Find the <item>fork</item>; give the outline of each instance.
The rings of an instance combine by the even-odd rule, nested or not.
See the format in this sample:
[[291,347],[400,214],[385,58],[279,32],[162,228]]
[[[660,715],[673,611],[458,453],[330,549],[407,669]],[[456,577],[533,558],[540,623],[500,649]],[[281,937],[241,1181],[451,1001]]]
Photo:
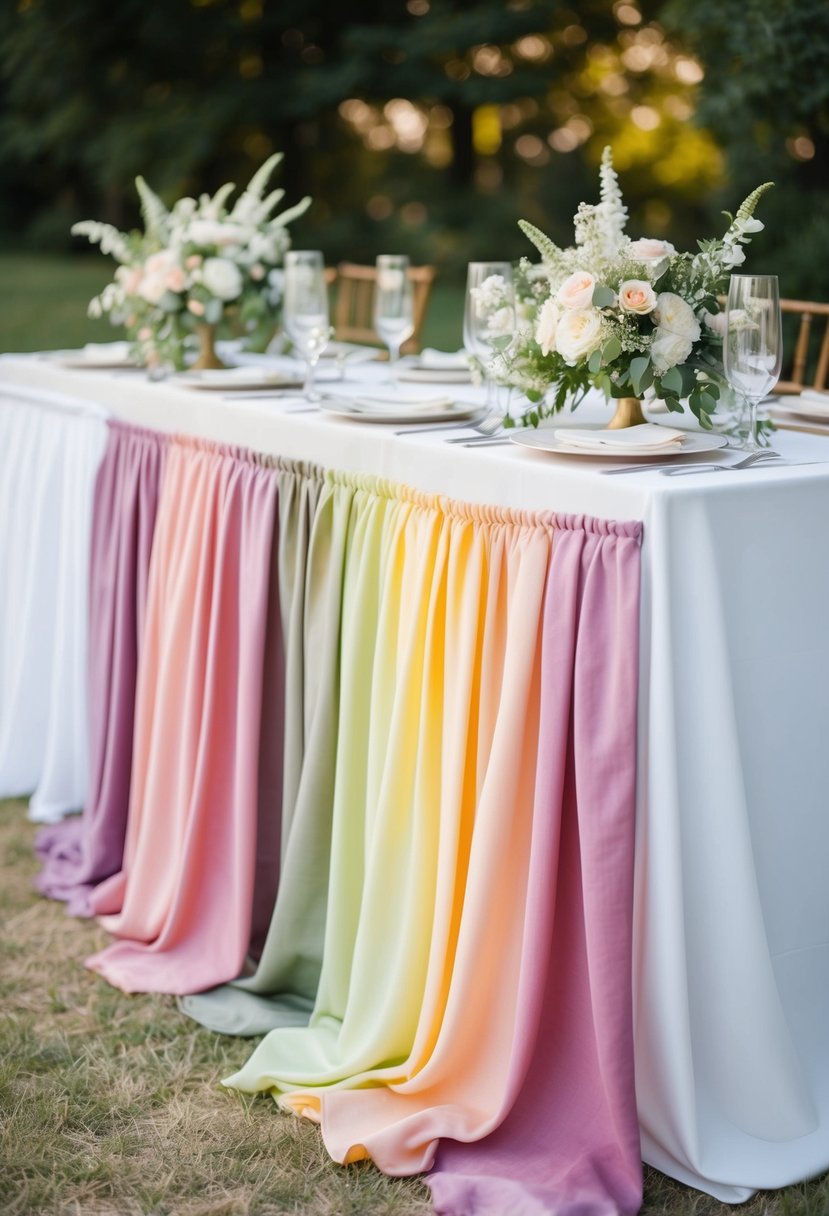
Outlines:
[[775,464],[779,462],[785,463],[777,452],[770,451],[763,451],[752,453],[734,464],[724,465],[711,462],[683,466],[663,467],[660,472],[665,476],[675,476],[695,472],[731,471]]
[[759,453],[751,453],[737,463],[725,465],[712,462],[696,462],[679,465],[674,461],[667,463],[633,465],[602,469],[602,473],[606,475],[619,475],[647,471],[660,471],[664,473],[674,475],[686,470],[719,470],[726,471],[750,467],[756,463],[765,461],[769,463],[781,458],[776,452],[764,451]]
[[[399,435],[407,435],[425,433],[447,429],[462,429],[475,431],[484,438],[496,433],[503,421],[503,416],[496,414],[494,415],[487,415],[476,423],[469,422],[465,423],[448,421],[435,422],[431,424],[417,427],[408,427],[394,432]],[[468,435],[448,440],[446,442],[463,442],[468,439]]]

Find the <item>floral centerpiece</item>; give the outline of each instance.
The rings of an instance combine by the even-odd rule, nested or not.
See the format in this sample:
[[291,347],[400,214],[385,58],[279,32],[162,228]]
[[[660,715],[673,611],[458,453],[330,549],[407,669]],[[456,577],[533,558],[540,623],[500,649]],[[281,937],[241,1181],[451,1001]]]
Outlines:
[[83,235],[118,262],[113,281],[89,304],[90,317],[108,315],[112,323],[125,326],[138,358],[149,366],[183,367],[187,342],[198,332],[202,347],[195,366],[220,366],[212,343],[216,325],[231,313],[238,326],[247,333],[267,320],[276,321],[282,293],[281,263],[290,243],[286,225],[308,209],[309,197],[280,214],[272,214],[284,196],[284,189],[264,194],[271,174],[283,156],[278,153],[270,157],[255,174],[230,210],[226,204],[236,185],[227,182],[211,197],[181,198],[169,210],[140,175],[136,180],[145,230],[125,233],[108,224],[85,220],[72,226],[72,234]]
[[722,345],[724,318],[717,297],[726,289],[730,273],[745,261],[743,247],[764,225],[753,216],[758,202],[771,183],[761,185],[742,203],[723,237],[699,242],[697,253],[679,252],[667,241],[648,238],[632,240],[625,233],[627,215],[608,147],[601,160],[599,204],[580,204],[575,220],[575,246],[560,250],[541,230],[522,220],[519,225],[541,254],[541,265],[520,262],[515,285],[515,322],[509,335],[497,332],[508,292],[506,283],[482,285],[486,303],[493,317],[493,357],[488,371],[500,382],[521,389],[530,403],[523,420],[533,425],[571,401],[573,408],[590,387],[600,388],[608,398],[641,398],[647,391],[663,400],[670,411],[682,411],[685,399],[703,428],[710,429],[722,386]]

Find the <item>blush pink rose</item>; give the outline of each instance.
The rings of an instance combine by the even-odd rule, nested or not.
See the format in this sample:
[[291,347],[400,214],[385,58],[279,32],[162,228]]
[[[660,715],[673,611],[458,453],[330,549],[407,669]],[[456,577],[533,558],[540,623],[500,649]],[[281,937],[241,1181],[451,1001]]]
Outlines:
[[626,312],[638,315],[646,315],[654,310],[656,303],[656,295],[650,283],[645,280],[627,280],[620,285],[618,298],[621,309]]
[[582,271],[576,271],[565,279],[558,289],[556,296],[557,301],[564,309],[585,309],[591,307],[595,281],[594,276],[588,272]]

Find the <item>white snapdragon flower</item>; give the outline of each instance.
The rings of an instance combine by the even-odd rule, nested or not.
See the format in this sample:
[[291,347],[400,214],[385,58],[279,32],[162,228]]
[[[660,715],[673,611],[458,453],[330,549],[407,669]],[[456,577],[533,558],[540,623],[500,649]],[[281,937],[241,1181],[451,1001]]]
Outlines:
[[555,346],[557,351],[568,364],[573,366],[590,355],[600,346],[602,339],[602,318],[599,311],[591,307],[580,309],[566,309],[559,319],[555,336]]

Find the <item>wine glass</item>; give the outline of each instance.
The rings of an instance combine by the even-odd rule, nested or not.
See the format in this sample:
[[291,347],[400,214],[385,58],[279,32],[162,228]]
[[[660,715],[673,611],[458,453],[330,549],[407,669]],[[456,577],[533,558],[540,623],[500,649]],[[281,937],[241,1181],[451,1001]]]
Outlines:
[[323,256],[320,251],[288,251],[285,256],[285,271],[283,317],[284,326],[296,350],[301,354],[306,364],[305,398],[310,401],[320,400],[314,386],[314,374],[317,363],[331,336],[327,287],[325,280]]
[[762,450],[757,437],[757,405],[776,384],[780,374],[782,358],[782,333],[778,279],[773,275],[732,274],[726,306],[723,362],[725,375],[730,384],[749,404],[749,433],[741,447],[750,452]]
[[379,255],[376,260],[376,279],[373,309],[373,323],[375,331],[389,351],[389,361],[393,364],[398,360],[402,344],[414,333],[413,289],[409,273],[409,257],[401,255]]
[[508,262],[470,262],[468,266],[463,332],[464,347],[483,364],[487,388],[487,404],[491,410],[495,406],[495,382],[488,368],[494,349],[493,342],[497,337],[511,336],[515,327],[515,315],[512,265]]

